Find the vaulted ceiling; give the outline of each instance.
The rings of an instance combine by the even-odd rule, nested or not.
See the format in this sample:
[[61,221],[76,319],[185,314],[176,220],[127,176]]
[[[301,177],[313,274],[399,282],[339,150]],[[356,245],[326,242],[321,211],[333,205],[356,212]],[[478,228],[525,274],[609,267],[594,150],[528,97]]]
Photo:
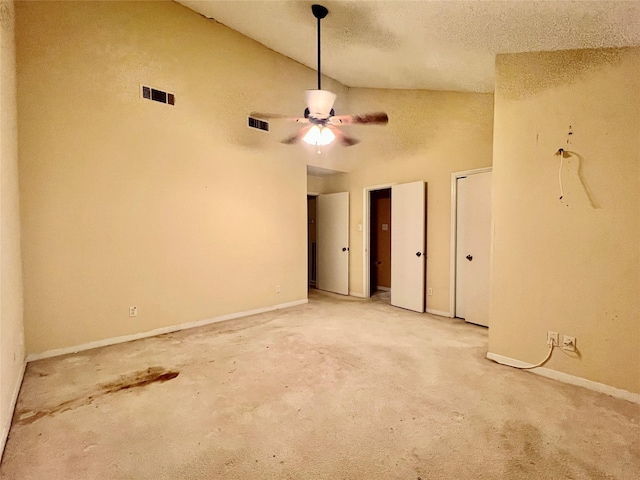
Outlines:
[[349,87],[446,90],[481,92],[493,92],[495,54],[503,53],[610,47],[640,46],[640,1],[530,0],[433,0],[415,1],[393,0],[386,1],[358,0],[345,1],[269,0],[254,1],[176,0],[182,4],[239,32],[284,55],[312,68],[316,69],[316,22],[310,8],[313,3],[320,3],[329,9],[329,14],[322,22],[322,72]]

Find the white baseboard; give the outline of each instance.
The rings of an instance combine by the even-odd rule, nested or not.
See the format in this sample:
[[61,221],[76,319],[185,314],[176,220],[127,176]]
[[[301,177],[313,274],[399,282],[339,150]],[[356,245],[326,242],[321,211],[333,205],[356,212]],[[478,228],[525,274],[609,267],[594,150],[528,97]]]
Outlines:
[[351,296],[359,298],[366,298],[364,294],[357,292],[349,291],[349,296]]
[[[539,367],[527,370],[538,375],[581,387],[635,403],[640,405],[640,394],[631,392],[611,386],[561,372],[543,367]],[[515,367],[526,367],[531,365],[528,363],[493,353],[488,352],[486,357],[500,364]]]
[[22,366],[19,375],[18,380],[15,384],[11,399],[10,410],[9,408],[10,414],[5,421],[2,426],[2,430],[0,440],[0,461],[3,455],[12,422],[13,416],[16,406],[18,397],[24,377],[27,363],[25,359]]
[[83,351],[100,347],[112,345],[140,339],[197,327],[248,316],[278,310],[308,303],[308,298],[303,299],[276,305],[242,312],[238,312],[193,322],[186,323],[160,328],[145,332],[105,339],[75,346],[49,350],[41,353],[29,354],[27,358],[27,362]]
[[442,316],[450,318],[452,318],[452,314],[451,316],[450,312],[446,312],[427,308],[426,310],[426,314],[427,313],[435,315]]

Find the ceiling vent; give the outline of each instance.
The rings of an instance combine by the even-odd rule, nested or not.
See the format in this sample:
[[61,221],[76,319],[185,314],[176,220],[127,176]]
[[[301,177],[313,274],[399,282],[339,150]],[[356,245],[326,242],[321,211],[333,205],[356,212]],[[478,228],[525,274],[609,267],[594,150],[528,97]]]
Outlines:
[[175,95],[158,89],[153,88],[148,86],[142,85],[141,89],[142,98],[162,103],[171,105],[175,105]]
[[251,128],[267,132],[269,132],[269,123],[265,121],[249,116],[248,119],[248,127]]

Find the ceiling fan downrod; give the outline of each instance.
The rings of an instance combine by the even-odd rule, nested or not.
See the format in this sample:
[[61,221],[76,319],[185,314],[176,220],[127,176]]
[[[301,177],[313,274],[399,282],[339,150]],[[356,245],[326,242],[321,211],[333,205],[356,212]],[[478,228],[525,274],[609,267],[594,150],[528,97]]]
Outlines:
[[318,66],[317,70],[318,76],[318,90],[321,90],[321,19],[325,18],[329,12],[327,8],[321,5],[317,4],[313,4],[311,8],[314,16],[317,20],[317,56],[318,60],[317,62]]

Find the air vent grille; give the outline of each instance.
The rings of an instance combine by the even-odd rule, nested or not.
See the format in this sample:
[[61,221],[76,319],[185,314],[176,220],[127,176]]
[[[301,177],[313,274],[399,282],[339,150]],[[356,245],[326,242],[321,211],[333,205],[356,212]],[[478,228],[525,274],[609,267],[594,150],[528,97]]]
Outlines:
[[254,118],[249,116],[248,119],[248,127],[250,128],[257,129],[262,131],[269,132],[269,123],[265,121]]
[[153,88],[148,86],[142,85],[142,98],[162,103],[171,105],[175,105],[175,95],[158,89]]

